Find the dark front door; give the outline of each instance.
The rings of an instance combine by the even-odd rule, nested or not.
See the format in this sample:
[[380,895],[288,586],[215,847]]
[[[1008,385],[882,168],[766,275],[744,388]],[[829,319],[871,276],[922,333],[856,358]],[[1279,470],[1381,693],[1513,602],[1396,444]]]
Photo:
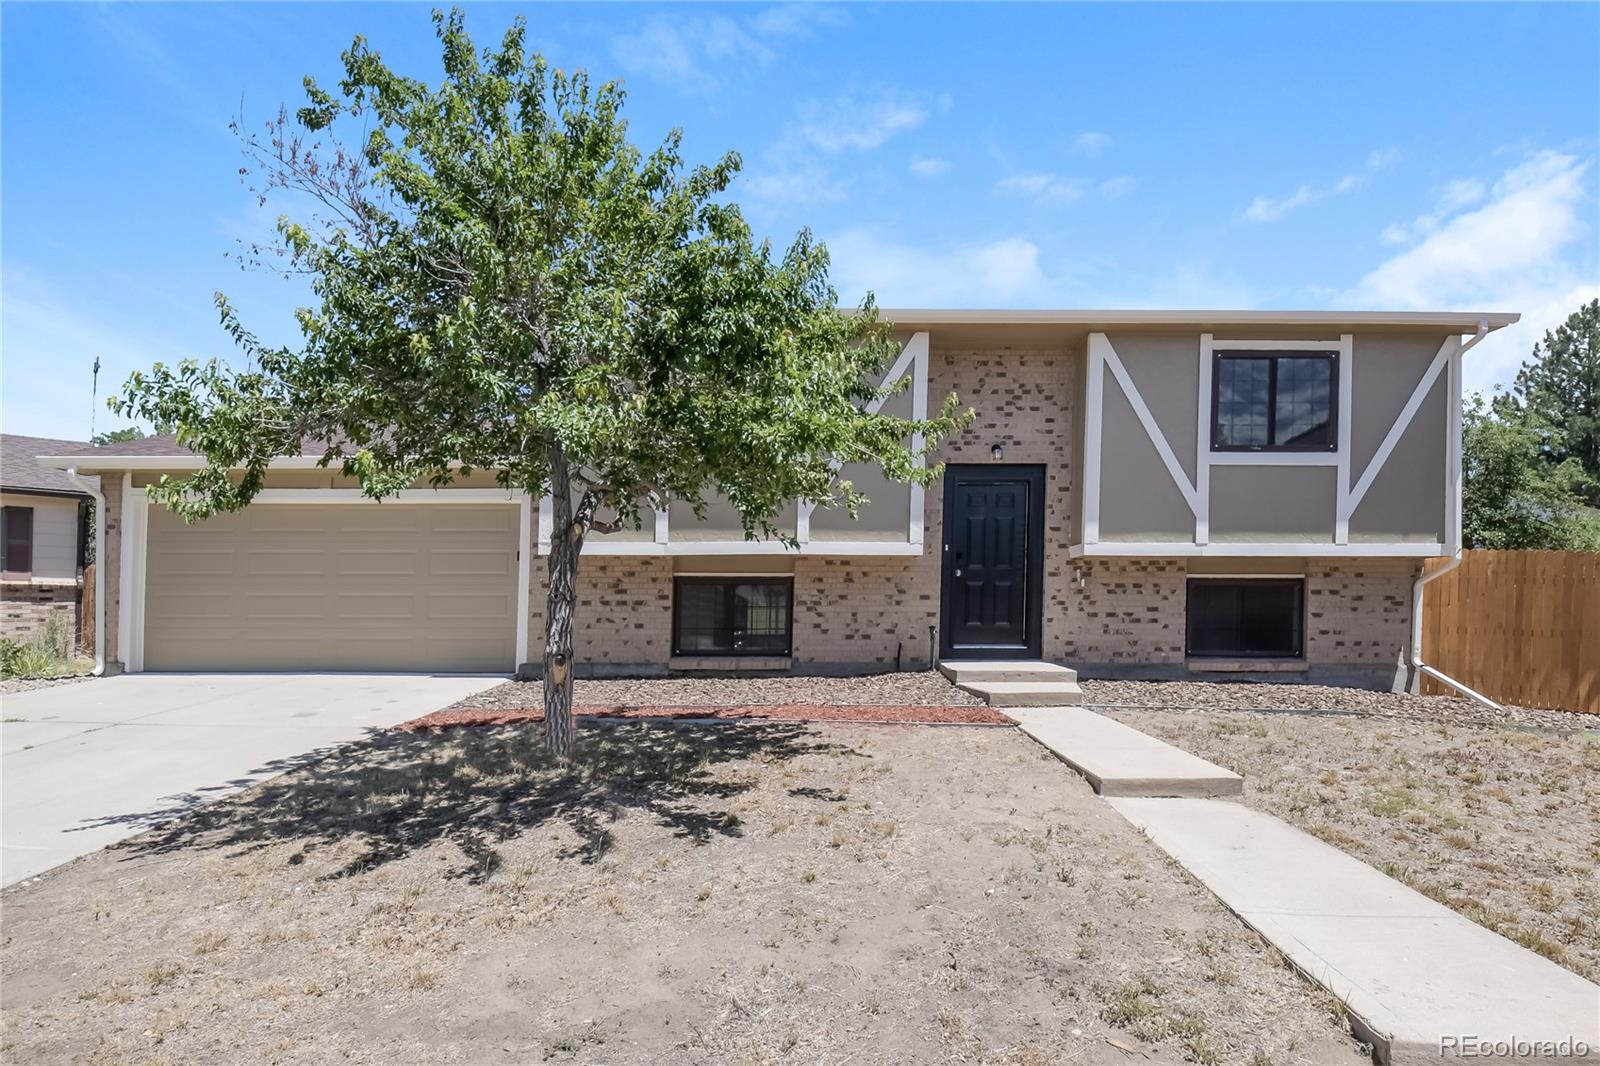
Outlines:
[[951,658],[1039,657],[1042,590],[1044,468],[1040,466],[951,464],[945,473],[941,655]]

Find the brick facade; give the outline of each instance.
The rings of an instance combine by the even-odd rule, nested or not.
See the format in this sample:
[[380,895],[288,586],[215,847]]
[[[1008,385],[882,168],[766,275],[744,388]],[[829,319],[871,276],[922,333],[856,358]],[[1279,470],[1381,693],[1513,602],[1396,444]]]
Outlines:
[[[1043,640],[1045,658],[1077,667],[1087,675],[1183,676],[1187,563],[1181,559],[1069,559],[1076,488],[1072,482],[1081,352],[935,349],[930,352],[930,405],[952,391],[979,414],[971,427],[941,445],[938,460],[990,464],[992,446],[1000,444],[1006,463],[1043,464],[1046,470]],[[869,671],[928,667],[930,628],[939,625],[943,492],[937,481],[925,494],[925,552],[919,556],[842,558],[812,555],[773,560],[777,568],[794,567],[793,668],[801,672]],[[1307,583],[1307,658],[1313,677],[1390,685],[1409,637],[1410,587],[1417,565],[1406,559],[1310,559],[1303,562]],[[587,672],[665,672],[671,657],[672,557],[589,554],[581,561],[576,658]],[[113,672],[122,656],[119,632],[122,486],[119,476],[104,477],[106,535],[103,553],[107,661]],[[538,555],[530,566],[527,663],[538,664],[543,654],[547,558]]]
[[[991,463],[991,446],[1000,443],[1007,463],[1044,464],[1046,471],[1043,649],[1045,658],[1076,666],[1087,675],[1184,676],[1187,563],[1182,559],[1070,559],[1066,551],[1072,537],[1074,410],[1079,362],[1063,352],[933,350],[930,360],[930,402],[952,391],[979,413],[972,426],[942,445],[937,458],[945,462]],[[795,556],[793,666],[797,672],[877,671],[928,667],[931,628],[939,624],[943,489],[937,482],[925,494],[925,542],[929,549],[918,558]],[[1414,561],[1402,559],[1306,559],[1308,674],[1314,678],[1390,686],[1407,644]],[[584,560],[580,583],[578,658],[596,671],[664,671],[670,659],[672,558],[592,555]],[[530,662],[541,658],[545,583],[542,556],[531,579]]]
[[46,585],[23,582],[8,582],[0,586],[0,637],[16,640],[27,640],[43,627],[52,616],[59,619],[66,633],[75,636],[77,629],[77,610],[79,590],[75,585],[61,584]]

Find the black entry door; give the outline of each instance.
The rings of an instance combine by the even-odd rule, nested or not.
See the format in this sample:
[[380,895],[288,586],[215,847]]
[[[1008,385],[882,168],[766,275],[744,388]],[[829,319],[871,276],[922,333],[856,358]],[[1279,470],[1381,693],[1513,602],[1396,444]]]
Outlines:
[[1039,657],[1042,590],[1044,468],[1040,466],[949,465],[945,475],[941,655],[954,658]]

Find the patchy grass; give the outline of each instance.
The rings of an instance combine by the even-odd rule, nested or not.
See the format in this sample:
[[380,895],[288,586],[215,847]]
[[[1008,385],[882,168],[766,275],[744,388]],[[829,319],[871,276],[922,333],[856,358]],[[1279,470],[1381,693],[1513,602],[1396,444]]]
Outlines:
[[[1245,775],[1246,802],[1276,814],[1474,920],[1590,979],[1600,978],[1600,733],[1581,728],[1563,730],[1520,719],[1484,720],[1484,710],[1463,722],[1453,702],[1385,695],[1383,715],[1223,710],[1109,710],[1104,713]],[[1587,726],[1594,717],[1573,715],[1572,726]],[[1184,702],[1196,702],[1190,685]]]
[[5,892],[3,1057],[16,1062],[620,1062],[943,1061],[1112,1063],[1146,1051],[1159,1062],[1360,1063],[1327,1002],[1048,754],[1012,730],[751,723],[701,728],[633,722],[586,730],[580,755],[567,769],[548,766],[526,727],[460,731],[437,738],[384,735]]

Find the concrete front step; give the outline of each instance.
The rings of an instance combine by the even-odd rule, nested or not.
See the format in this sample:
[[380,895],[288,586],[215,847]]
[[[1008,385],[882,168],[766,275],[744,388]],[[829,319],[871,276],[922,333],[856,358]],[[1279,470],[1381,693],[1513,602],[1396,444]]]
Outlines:
[[1074,682],[1078,679],[1075,670],[1052,663],[1034,660],[1001,660],[987,661],[965,660],[946,660],[939,663],[939,671],[957,685],[973,682],[1019,682],[1023,681]]
[[1222,797],[1242,795],[1243,778],[1237,774],[1099,714],[1078,707],[1055,707],[1048,709],[1019,709],[1007,712],[1028,735],[1047,748],[1087,779],[1096,792],[1107,797]]
[[1083,702],[1083,691],[1074,681],[970,681],[958,684],[959,688],[982,698],[992,707],[1067,707]]

